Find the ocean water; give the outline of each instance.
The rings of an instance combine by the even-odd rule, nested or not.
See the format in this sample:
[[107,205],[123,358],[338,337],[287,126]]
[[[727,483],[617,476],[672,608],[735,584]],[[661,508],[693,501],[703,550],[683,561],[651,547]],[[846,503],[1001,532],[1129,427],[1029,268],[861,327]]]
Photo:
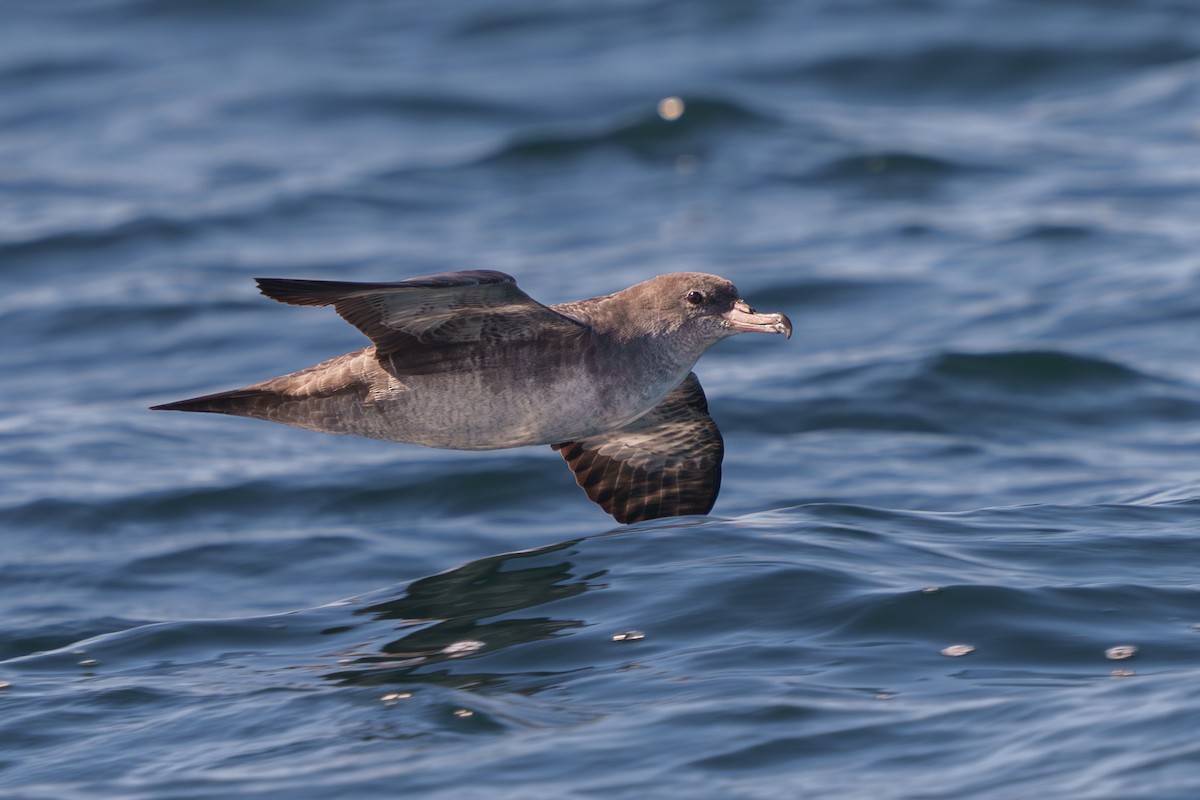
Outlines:
[[[1182,0],[926,0],[428,3],[247,0],[17,0],[0,28],[0,797],[24,800],[210,798],[1193,798],[1200,795],[1200,33],[1200,5]],[[329,436],[244,419],[146,412],[148,405],[256,382],[362,346],[361,336],[329,310],[278,306],[255,293],[253,276],[388,280],[460,268],[503,269],[544,303],[607,293],[664,271],[705,270],[731,278],[755,307],[789,314],[795,337],[743,337],[717,345],[696,368],[727,443],[724,488],[712,515],[619,526],[587,500],[548,447],[466,454]],[[668,96],[684,102],[675,121],[657,111]]]

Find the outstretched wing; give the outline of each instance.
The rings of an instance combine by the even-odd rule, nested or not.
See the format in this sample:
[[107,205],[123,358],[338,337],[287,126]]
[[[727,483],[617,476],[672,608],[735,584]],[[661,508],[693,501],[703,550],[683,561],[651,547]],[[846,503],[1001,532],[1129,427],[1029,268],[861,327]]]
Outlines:
[[256,280],[261,293],[277,301],[298,305],[333,305],[337,313],[374,341],[381,366],[398,376],[462,369],[478,369],[503,363],[506,347],[548,338],[580,335],[584,325],[537,302],[518,288],[512,276],[496,271],[477,270],[445,273],[390,283],[363,283],[311,280],[261,278]]
[[708,414],[706,398],[698,380],[693,372],[652,410],[626,427],[592,437],[552,445],[565,459],[588,496],[622,524],[662,517],[709,513],[719,492],[724,449],[723,440],[715,423]]

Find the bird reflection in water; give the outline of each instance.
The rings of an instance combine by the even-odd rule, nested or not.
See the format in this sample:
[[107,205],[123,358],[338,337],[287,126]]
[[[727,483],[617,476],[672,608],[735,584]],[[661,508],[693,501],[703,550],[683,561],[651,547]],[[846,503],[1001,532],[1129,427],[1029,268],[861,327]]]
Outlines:
[[[369,654],[344,656],[341,669],[324,677],[344,684],[377,685],[405,682],[432,683],[453,688],[478,688],[503,682],[511,687],[509,675],[463,674],[443,666],[446,662],[556,637],[560,632],[584,626],[583,620],[555,619],[546,616],[514,617],[520,611],[578,595],[596,586],[591,582],[604,572],[577,578],[572,575],[573,564],[556,556],[575,545],[578,539],[537,549],[486,557],[455,569],[412,582],[401,597],[357,609],[355,615],[370,615],[375,622],[393,621],[405,634]],[[330,634],[346,632],[345,626],[325,631]],[[536,677],[529,673],[520,673],[523,678]]]

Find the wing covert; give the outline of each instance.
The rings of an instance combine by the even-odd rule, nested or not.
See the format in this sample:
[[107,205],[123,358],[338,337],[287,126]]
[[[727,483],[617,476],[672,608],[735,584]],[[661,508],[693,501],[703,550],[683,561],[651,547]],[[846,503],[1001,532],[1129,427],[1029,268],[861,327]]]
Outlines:
[[519,288],[511,276],[498,271],[478,270],[437,274],[390,283],[364,283],[295,279],[258,278],[259,291],[272,299],[293,305],[333,306],[338,314],[373,340],[380,364],[397,376],[482,367],[489,357],[499,361],[504,348],[549,337],[579,335],[585,327],[579,322],[535,301]]

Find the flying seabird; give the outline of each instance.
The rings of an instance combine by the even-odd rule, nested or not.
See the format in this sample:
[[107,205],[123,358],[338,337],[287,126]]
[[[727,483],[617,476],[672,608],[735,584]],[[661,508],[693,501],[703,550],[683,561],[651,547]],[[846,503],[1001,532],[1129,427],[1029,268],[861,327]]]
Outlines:
[[692,366],[713,344],[733,334],[752,332],[792,335],[792,324],[784,314],[755,312],[727,279],[703,273],[676,273],[659,276],[606,296],[547,306],[528,297],[508,274],[475,269],[418,277],[388,284],[269,278],[256,279],[262,295],[290,305],[333,306],[338,314],[365,334],[374,344],[293,373],[238,389],[156,406],[151,410],[210,412],[265,419],[307,429],[450,449],[481,450],[548,444],[564,457],[587,496],[621,523],[710,512],[719,491],[724,445]]

